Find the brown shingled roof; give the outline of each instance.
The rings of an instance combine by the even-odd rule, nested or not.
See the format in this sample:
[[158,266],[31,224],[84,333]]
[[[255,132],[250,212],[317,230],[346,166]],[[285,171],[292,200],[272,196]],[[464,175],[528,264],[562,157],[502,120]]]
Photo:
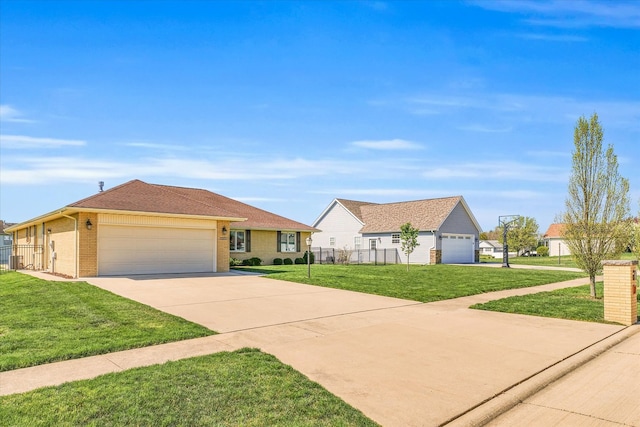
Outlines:
[[565,227],[565,223],[555,223],[550,225],[548,229],[545,233],[543,237],[556,238],[562,237],[564,232]]
[[374,204],[364,205],[360,207],[365,225],[360,231],[361,233],[384,232],[391,232],[400,230],[401,225],[410,222],[412,226],[422,231],[431,230],[437,230],[446,219],[454,208],[462,200],[461,196],[384,204]]
[[247,218],[247,221],[232,223],[232,226],[257,229],[283,229],[295,231],[317,231],[316,229],[272,213],[254,207],[224,196],[202,189],[151,184],[138,180],[134,180],[69,205],[69,207],[146,212],[236,218]]
[[366,202],[358,201],[343,199],[335,199],[354,215],[362,222],[364,223],[362,214],[361,207],[365,205],[375,205],[375,203]]

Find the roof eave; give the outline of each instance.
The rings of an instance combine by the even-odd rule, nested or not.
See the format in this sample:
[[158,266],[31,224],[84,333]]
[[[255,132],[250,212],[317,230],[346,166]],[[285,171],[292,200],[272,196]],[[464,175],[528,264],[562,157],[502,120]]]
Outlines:
[[52,220],[61,217],[81,212],[109,214],[149,216],[157,216],[178,218],[199,219],[206,219],[219,221],[240,222],[244,222],[248,218],[236,217],[213,216],[186,214],[178,214],[157,212],[137,211],[109,209],[91,208],[86,208],[70,207],[68,206],[45,214],[6,228],[5,231],[12,232],[28,226]]

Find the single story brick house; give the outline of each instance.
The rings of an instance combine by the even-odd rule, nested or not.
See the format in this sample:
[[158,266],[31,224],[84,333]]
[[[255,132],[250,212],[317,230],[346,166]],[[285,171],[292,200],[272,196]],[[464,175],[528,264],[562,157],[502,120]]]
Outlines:
[[283,251],[290,257],[301,257],[306,249],[304,242],[316,229],[206,190],[153,184],[133,180],[8,228],[13,237],[15,256],[19,253],[21,266],[76,277],[146,274],[228,272],[230,255],[242,259],[256,256],[269,263]]
[[314,235],[314,247],[335,248],[347,248],[355,250],[375,250],[383,248],[397,248],[402,263],[406,261],[406,255],[401,251],[400,226],[408,222],[419,230],[418,243],[420,244],[410,256],[410,262],[422,264],[457,263],[473,263],[479,261],[479,234],[482,229],[462,196],[450,197],[381,204],[341,199],[334,199],[311,225],[322,230]]

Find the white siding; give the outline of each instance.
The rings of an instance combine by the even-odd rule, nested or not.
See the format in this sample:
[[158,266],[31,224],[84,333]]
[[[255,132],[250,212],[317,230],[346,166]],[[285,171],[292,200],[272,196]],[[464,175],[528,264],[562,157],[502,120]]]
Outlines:
[[[363,226],[351,213],[338,203],[334,202],[332,206],[327,211],[314,225],[317,228],[324,231],[313,233],[313,247],[332,248],[340,249],[346,246],[350,249],[354,249],[354,238],[360,235],[359,231]],[[368,248],[368,241],[361,239],[362,248]],[[330,238],[335,238],[335,245],[330,245]]]
[[570,255],[571,253],[568,247],[565,242],[563,238],[549,238],[548,241],[549,252],[549,256],[555,256],[562,255],[560,256]]
[[[433,232],[420,232],[417,239],[419,244],[409,258],[411,264],[429,264],[430,260],[430,251],[435,245]],[[373,239],[377,240],[377,248],[382,249],[397,249],[401,262],[406,264],[407,256],[402,252],[401,243],[392,243],[392,233],[371,233],[363,235],[363,249],[369,249],[369,240]]]

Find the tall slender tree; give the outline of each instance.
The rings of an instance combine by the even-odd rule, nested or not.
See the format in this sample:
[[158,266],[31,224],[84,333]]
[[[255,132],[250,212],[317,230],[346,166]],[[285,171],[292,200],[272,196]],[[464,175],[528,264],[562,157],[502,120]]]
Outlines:
[[568,193],[565,204],[566,210],[562,216],[565,224],[563,236],[577,265],[589,275],[591,297],[596,297],[595,279],[597,274],[602,270],[601,261],[618,256],[628,242],[630,234],[628,217],[629,213],[629,182],[619,174],[617,157],[611,144],[603,151],[603,131],[595,112],[588,121],[584,116],[578,119],[574,132],[574,149],[572,159],[572,172],[569,180]]
[[419,229],[413,227],[411,223],[407,222],[401,226],[401,235],[400,233],[401,247],[402,251],[407,255],[407,271],[409,271],[409,259],[411,254],[419,244],[417,240],[419,233]]

